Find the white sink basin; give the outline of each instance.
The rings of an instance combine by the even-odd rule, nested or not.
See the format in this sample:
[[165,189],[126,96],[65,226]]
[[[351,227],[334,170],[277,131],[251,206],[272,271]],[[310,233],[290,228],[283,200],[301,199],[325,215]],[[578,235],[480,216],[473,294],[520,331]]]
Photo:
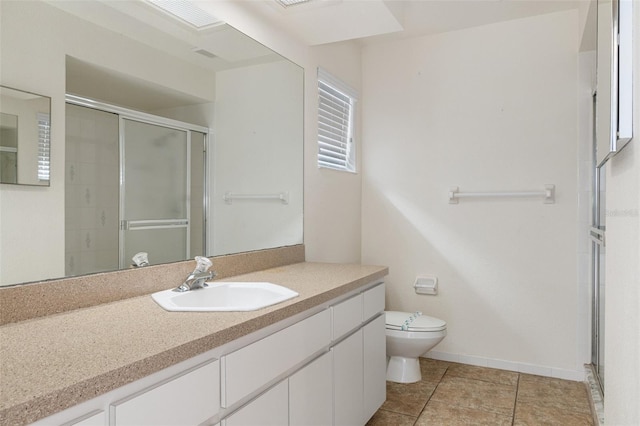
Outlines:
[[152,298],[167,311],[253,311],[285,301],[298,296],[298,293],[282,286],[266,282],[210,282],[206,288],[196,289],[185,292],[176,292],[171,289],[151,294]]

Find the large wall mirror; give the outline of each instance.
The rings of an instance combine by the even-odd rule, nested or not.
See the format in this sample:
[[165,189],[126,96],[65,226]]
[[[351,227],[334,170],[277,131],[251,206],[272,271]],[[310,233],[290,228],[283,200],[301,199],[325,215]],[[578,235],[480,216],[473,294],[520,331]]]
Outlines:
[[597,0],[597,79],[596,102],[596,164],[600,166],[624,147],[632,138],[632,102],[633,98],[632,75],[632,0]]
[[[97,2],[1,1],[0,54],[2,69],[0,84],[29,90],[34,87],[52,98],[52,166],[51,185],[44,194],[16,185],[0,185],[0,286],[131,267],[119,259],[124,251],[121,239],[123,223],[131,225],[123,210],[123,200],[159,212],[156,202],[169,196],[174,187],[189,185],[186,193],[173,198],[188,202],[180,208],[170,204],[168,216],[184,217],[189,223],[189,236],[173,237],[177,222],[165,225],[164,231],[147,238],[146,224],[138,222],[145,232],[135,233],[136,251],[148,247],[169,246],[179,239],[182,255],[176,258],[149,250],[151,264],[187,259],[202,254],[214,256],[303,243],[303,69],[224,23],[212,20],[197,27],[174,17],[145,0]],[[129,179],[140,170],[155,168],[156,178]],[[189,159],[188,174],[177,171],[176,158]],[[46,62],[46,71],[32,67]]]
[[0,86],[0,183],[41,186],[49,186],[50,158],[50,97],[43,96],[7,87]]

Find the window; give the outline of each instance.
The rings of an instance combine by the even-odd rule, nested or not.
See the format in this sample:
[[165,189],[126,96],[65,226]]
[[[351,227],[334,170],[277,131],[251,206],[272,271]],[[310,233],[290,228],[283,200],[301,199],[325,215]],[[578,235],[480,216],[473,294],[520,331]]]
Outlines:
[[44,181],[49,181],[50,177],[50,118],[49,114],[42,113],[38,113],[37,118],[39,135],[38,136],[38,167],[37,171],[39,180]]
[[355,91],[343,82],[319,68],[318,73],[319,102],[318,109],[318,166],[351,172],[355,172],[355,147],[353,135],[354,123],[354,112],[357,95]]

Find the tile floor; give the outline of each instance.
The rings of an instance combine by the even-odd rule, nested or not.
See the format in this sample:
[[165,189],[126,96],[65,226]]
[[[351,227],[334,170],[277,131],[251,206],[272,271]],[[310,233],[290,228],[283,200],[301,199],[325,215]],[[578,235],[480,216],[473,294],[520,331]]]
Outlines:
[[582,383],[514,372],[421,358],[422,381],[410,384],[387,383],[387,400],[367,424],[367,426],[391,425],[395,426],[456,425],[555,425],[563,426],[594,425],[586,384]]

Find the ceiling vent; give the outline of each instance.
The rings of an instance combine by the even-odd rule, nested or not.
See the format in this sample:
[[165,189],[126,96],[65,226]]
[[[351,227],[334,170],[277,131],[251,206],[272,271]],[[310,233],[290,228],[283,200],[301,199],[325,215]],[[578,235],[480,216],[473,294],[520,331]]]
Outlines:
[[276,0],[277,3],[286,8],[293,6],[309,3],[312,0]]
[[215,58],[218,56],[213,53],[203,48],[194,48],[193,51],[194,52],[204,56],[208,58]]

